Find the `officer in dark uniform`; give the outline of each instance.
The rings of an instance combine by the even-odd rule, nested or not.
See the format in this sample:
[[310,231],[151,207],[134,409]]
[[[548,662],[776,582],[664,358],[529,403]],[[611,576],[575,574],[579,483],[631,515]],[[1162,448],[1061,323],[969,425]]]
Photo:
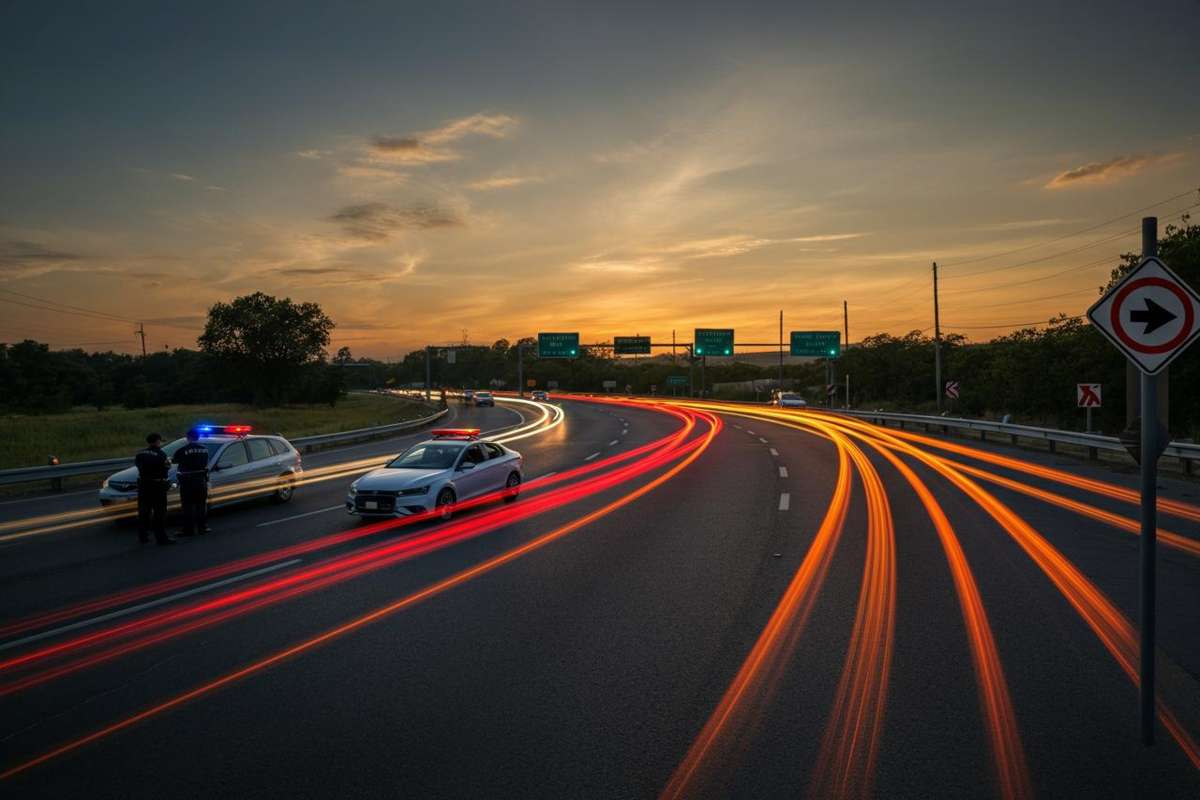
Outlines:
[[138,528],[139,540],[143,543],[149,542],[149,529],[153,525],[156,542],[160,545],[174,544],[175,540],[167,535],[165,527],[169,481],[170,460],[161,447],[162,436],[152,432],[146,437],[147,447],[135,455],[135,463],[138,473]]
[[175,453],[175,462],[177,466],[177,478],[180,490],[183,519],[183,528],[182,535],[190,537],[208,532],[207,524],[208,470],[209,453],[207,448],[199,442],[199,432],[194,429],[187,433],[188,444]]

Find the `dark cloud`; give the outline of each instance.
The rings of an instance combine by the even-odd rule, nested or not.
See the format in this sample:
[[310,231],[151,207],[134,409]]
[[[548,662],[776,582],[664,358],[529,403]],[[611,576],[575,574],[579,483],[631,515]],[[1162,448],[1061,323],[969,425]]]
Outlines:
[[419,203],[401,209],[378,201],[364,204],[346,206],[330,217],[330,221],[341,223],[345,233],[353,238],[369,241],[384,241],[399,231],[431,229],[462,226],[464,222],[457,214],[430,204]]
[[84,257],[77,254],[55,250],[30,241],[14,239],[0,239],[0,269],[19,269],[37,265],[42,265],[80,260]]
[[415,137],[395,137],[377,136],[372,141],[372,146],[377,150],[388,152],[419,150],[422,146],[421,142]]

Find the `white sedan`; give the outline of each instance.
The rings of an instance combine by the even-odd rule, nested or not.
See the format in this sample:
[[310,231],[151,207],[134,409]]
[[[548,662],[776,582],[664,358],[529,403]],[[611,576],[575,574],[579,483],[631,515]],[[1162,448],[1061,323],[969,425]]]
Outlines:
[[781,408],[802,408],[807,406],[807,403],[803,397],[798,394],[785,392],[777,395],[773,402]]
[[433,438],[412,446],[383,467],[367,473],[351,484],[345,502],[347,513],[365,517],[400,517],[437,511],[442,519],[449,519],[456,503],[491,493],[501,493],[506,503],[516,499],[523,476],[521,454],[498,443],[479,439],[479,429],[438,429],[431,432]]

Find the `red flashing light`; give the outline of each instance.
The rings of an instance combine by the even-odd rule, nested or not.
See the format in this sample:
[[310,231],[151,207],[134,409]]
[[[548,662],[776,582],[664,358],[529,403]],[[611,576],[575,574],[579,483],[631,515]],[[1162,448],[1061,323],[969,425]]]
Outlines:
[[443,429],[433,429],[430,434],[435,438],[477,438],[480,432],[480,428],[445,428]]
[[249,434],[252,430],[252,426],[248,425],[228,425],[224,427],[225,433],[232,435],[244,435]]

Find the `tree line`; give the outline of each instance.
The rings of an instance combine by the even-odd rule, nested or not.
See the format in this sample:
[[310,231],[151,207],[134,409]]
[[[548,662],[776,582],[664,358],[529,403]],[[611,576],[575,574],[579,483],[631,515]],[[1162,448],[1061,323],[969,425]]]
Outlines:
[[[258,293],[213,306],[198,350],[179,349],[142,358],[111,353],[55,352],[31,340],[0,349],[0,403],[9,410],[54,411],[78,405],[143,407],[171,403],[227,401],[273,404],[288,402],[335,402],[347,388],[424,386],[427,367],[434,388],[516,388],[518,350],[524,350],[522,378],[543,389],[553,380],[563,390],[601,392],[605,381],[616,381],[617,391],[669,394],[668,376],[688,376],[687,358],[616,359],[610,347],[585,348],[576,359],[538,359],[535,339],[414,350],[396,364],[355,357],[345,346],[330,359],[325,352],[334,323],[314,304],[297,304]],[[1016,421],[1082,430],[1084,417],[1075,400],[1076,383],[1102,383],[1104,402],[1093,423],[1109,433],[1122,429],[1125,419],[1125,360],[1082,318],[1063,316],[1044,327],[1025,329],[979,344],[954,334],[942,338],[943,379],[960,383],[960,398],[945,405],[952,413],[999,418],[1010,413]],[[844,351],[833,366],[838,384],[849,374],[853,406],[931,412],[936,406],[933,339],[916,331],[903,336],[877,334]],[[1200,349],[1199,344],[1170,366],[1170,427],[1176,437],[1200,437]],[[1159,245],[1160,257],[1189,284],[1200,287],[1200,226],[1169,227]],[[825,402],[825,364],[821,362],[785,365],[784,384],[805,394],[813,405]],[[735,362],[705,365],[706,385],[778,378],[778,367]],[[1141,258],[1127,253],[1097,295],[1125,275]],[[755,392],[731,390],[722,395],[733,399],[755,399]],[[691,377],[699,389],[700,369],[694,365]]]

